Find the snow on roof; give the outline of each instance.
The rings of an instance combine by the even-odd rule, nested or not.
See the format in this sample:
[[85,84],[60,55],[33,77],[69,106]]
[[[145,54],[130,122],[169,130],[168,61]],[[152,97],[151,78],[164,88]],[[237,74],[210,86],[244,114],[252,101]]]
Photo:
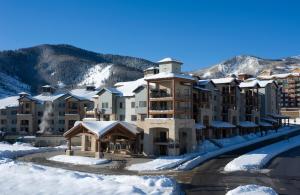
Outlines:
[[22,95],[31,95],[25,92],[21,92],[17,94]]
[[264,79],[274,79],[279,78],[277,79],[284,78],[285,78],[289,76],[300,76],[300,73],[286,73],[282,74],[276,74],[264,76],[259,76],[259,78]]
[[241,121],[239,124],[239,126],[247,128],[256,127],[257,127],[259,126],[255,123],[250,121]]
[[253,88],[257,86],[258,84],[259,86],[259,82],[256,80],[252,80],[250,81],[245,81],[240,83],[239,87],[242,88]]
[[107,88],[103,88],[103,89],[108,91],[114,94],[121,94],[121,92],[115,88],[111,87]]
[[119,87],[116,88],[116,90],[122,93],[122,96],[134,96],[134,90],[141,86],[146,85],[147,85],[147,83],[144,78],[140,78],[140,79],[133,81],[123,82],[123,85]]
[[206,85],[212,80],[198,80],[198,84],[201,85]]
[[75,127],[79,125],[81,125],[88,129],[100,137],[112,128],[119,124],[121,125],[130,131],[131,133],[135,134],[139,133],[138,132],[136,125],[123,121],[76,121],[73,128],[66,132],[65,134],[70,131]]
[[195,80],[195,78],[189,75],[184,74],[172,73],[166,72],[162,72],[160,73],[146,77],[145,80],[163,79],[170,78],[179,78],[189,80]]
[[205,126],[201,123],[197,122],[199,123],[195,123],[195,128],[198,129],[203,129],[207,127]]
[[12,97],[8,97],[1,99],[0,100],[0,109],[4,109],[8,107],[17,107],[19,103],[18,101],[19,97],[20,96],[10,96]]
[[157,67],[153,66],[151,67],[150,67],[144,70],[145,71],[149,70],[160,69]]
[[215,128],[232,128],[236,127],[236,126],[230,123],[223,121],[212,121],[212,122],[211,126]]
[[176,62],[182,64],[182,62],[173,58],[169,57],[165,58],[161,60],[158,61],[158,63],[162,63],[171,62]]
[[41,87],[47,88],[50,88],[52,86],[48,85],[45,85]]
[[70,93],[67,93],[71,96],[72,96],[80,100],[87,100],[91,101],[93,100],[93,96],[97,94],[100,91],[98,90],[93,91],[87,90],[85,89],[87,88],[83,88],[81,89],[74,89],[68,92]]
[[267,117],[265,118],[261,118],[261,120],[267,121],[273,123],[277,123],[277,120]]
[[273,125],[269,123],[265,122],[261,122],[263,121],[259,122],[259,125],[265,127],[272,127]]
[[235,79],[236,78],[230,77],[226,77],[226,78],[212,79],[213,83],[218,84],[224,84],[233,82]]
[[61,97],[65,95],[65,93],[60,93],[56,94],[52,94],[48,95],[41,94],[33,97],[33,98],[42,102],[48,101],[52,102]]
[[274,80],[258,80],[259,85],[263,88],[267,86],[269,84],[274,82]]

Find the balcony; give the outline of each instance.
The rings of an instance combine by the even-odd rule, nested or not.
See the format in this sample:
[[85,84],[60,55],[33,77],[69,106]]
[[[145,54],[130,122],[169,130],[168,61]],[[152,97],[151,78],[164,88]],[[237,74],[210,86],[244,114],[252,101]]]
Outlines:
[[151,90],[150,93],[150,98],[159,98],[172,97],[172,94],[167,92],[166,90]]

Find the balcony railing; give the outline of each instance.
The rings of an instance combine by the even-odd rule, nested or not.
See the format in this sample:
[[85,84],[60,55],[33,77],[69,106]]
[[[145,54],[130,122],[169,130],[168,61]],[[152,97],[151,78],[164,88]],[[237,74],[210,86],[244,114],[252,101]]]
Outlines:
[[150,94],[150,98],[159,98],[168,97],[172,97],[172,94],[167,92],[164,90],[151,90]]

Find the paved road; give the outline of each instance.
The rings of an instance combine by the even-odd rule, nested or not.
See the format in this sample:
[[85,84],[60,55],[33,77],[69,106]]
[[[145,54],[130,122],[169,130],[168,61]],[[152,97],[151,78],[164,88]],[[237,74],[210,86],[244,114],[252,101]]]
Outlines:
[[245,172],[223,173],[222,171],[225,165],[238,155],[232,154],[224,155],[216,159],[213,159],[193,170],[184,174],[178,173],[177,179],[182,181],[182,189],[188,194],[207,194],[214,195],[225,194],[225,192],[240,185],[253,184],[268,186],[272,187],[278,194],[283,194],[300,195],[300,146],[287,152],[283,153],[276,158],[268,165],[266,169],[260,172],[253,173]]

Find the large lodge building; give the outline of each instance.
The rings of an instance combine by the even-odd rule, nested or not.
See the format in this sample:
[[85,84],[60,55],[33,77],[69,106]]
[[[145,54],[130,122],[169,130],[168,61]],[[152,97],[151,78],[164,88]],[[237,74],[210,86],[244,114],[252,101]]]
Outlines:
[[[30,135],[40,135],[47,133],[64,135],[70,145],[66,153],[72,154],[71,145],[73,138],[79,136],[81,140],[82,151],[94,152],[98,158],[100,151],[118,153],[151,155],[177,155],[191,152],[206,139],[219,139],[238,135],[242,135],[279,127],[283,121],[288,122],[288,117],[280,114],[280,105],[283,113],[296,118],[300,115],[291,115],[287,112],[292,107],[293,114],[298,106],[298,73],[293,73],[279,79],[275,76],[252,78],[245,74],[240,74],[238,78],[234,77],[219,78],[210,80],[204,80],[181,72],[181,62],[170,58],[166,58],[158,62],[160,66],[146,69],[143,78],[133,81],[116,83],[114,87],[97,89],[91,86],[81,89],[75,89],[65,93],[58,93],[50,86],[43,86],[41,95],[33,96],[26,93],[21,93],[17,96],[0,99],[0,130],[7,134]],[[293,81],[293,96],[291,86],[284,85]]]

